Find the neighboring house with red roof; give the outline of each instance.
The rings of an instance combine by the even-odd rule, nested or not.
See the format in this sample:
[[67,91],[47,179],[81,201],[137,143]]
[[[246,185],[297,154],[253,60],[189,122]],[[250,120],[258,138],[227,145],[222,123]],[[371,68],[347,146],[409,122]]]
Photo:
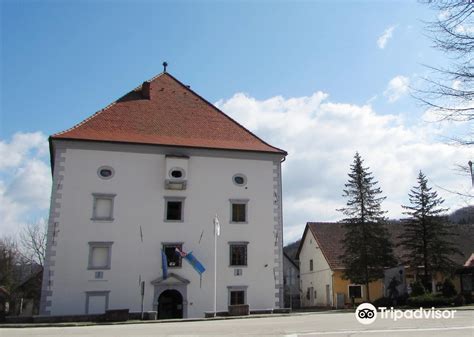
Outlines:
[[[163,72],[73,127],[50,137],[50,143],[53,183],[48,233],[47,254],[44,273],[40,309],[42,315],[85,314],[100,313],[108,309],[127,309],[140,312],[141,297],[139,283],[144,282],[144,311],[157,310],[159,318],[204,317],[206,311],[213,311],[214,275],[214,218],[217,214],[222,232],[217,241],[217,311],[227,311],[229,305],[247,305],[252,309],[283,308],[283,280],[281,163],[288,153],[263,141],[168,73]],[[201,275],[181,256],[176,253],[176,249],[193,254],[206,269]]]
[[[344,230],[341,223],[307,223],[298,250],[296,257],[299,261],[300,267],[301,307],[327,307],[342,308],[351,303],[351,297],[354,296],[356,304],[365,300],[365,295],[364,287],[358,284],[354,284],[349,280],[343,280],[344,267],[340,257],[343,253],[343,247],[340,241],[344,235]],[[370,283],[370,291],[373,299],[383,296],[383,281]]]
[[[356,304],[366,300],[365,285],[354,284],[349,280],[343,279],[344,267],[341,258],[344,252],[342,241],[345,233],[344,224],[340,223],[309,222],[306,226],[295,259],[299,260],[300,270],[301,307],[311,307],[315,306],[340,308],[350,305],[353,297]],[[371,301],[384,296],[388,296],[388,287],[391,281],[395,277],[399,284],[397,289],[400,295],[408,290],[408,285],[416,280],[418,274],[422,274],[422,267],[414,268],[407,266],[400,266],[394,268],[386,269],[384,278],[370,283]],[[465,255],[472,250],[472,240],[474,232],[474,225],[454,225],[453,230],[458,234],[454,238],[459,249]],[[399,262],[404,253],[401,247],[396,245],[399,240],[398,238],[403,232],[403,224],[399,222],[391,222],[387,224],[387,229],[395,246],[393,251]],[[459,275],[444,275],[437,273],[433,278],[433,291],[440,291],[442,283],[446,277],[454,277],[454,284],[458,292],[462,291]],[[472,267],[466,267],[463,271],[466,285],[466,289],[472,289]],[[463,256],[456,255],[451,258],[460,266],[464,263]]]

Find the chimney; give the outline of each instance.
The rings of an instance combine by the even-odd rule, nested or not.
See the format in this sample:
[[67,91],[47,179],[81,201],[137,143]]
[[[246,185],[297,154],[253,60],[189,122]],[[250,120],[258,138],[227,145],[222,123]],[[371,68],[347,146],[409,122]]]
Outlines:
[[147,99],[151,99],[151,83],[147,81],[142,83],[142,94],[143,98]]

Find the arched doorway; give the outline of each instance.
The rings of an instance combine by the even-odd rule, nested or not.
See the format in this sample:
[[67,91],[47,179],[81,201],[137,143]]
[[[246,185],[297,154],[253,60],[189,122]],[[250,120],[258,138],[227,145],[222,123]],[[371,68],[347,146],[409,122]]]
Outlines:
[[158,319],[164,319],[183,318],[183,298],[180,292],[174,289],[172,290],[166,290],[161,293],[158,299]]

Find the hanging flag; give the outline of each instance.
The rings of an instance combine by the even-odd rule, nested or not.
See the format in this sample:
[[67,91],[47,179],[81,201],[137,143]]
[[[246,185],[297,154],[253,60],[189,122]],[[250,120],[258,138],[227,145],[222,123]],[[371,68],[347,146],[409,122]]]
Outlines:
[[189,262],[194,269],[200,274],[202,274],[205,270],[204,266],[196,259],[192,253],[193,252],[188,252],[184,258],[184,259]]
[[182,258],[188,262],[199,274],[202,274],[205,270],[204,266],[200,263],[192,253],[192,252],[187,253],[181,250],[177,247],[175,249],[176,254],[177,254]]
[[215,232],[216,237],[217,236],[220,236],[220,224],[216,213],[214,220]]
[[168,264],[167,257],[163,249],[161,251],[162,263],[162,267],[163,279],[167,279],[168,275]]

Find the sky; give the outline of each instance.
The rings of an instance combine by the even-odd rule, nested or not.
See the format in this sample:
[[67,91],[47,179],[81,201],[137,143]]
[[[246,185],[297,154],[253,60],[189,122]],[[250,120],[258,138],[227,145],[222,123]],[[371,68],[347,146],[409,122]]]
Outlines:
[[408,192],[415,183],[419,170],[423,171],[451,209],[466,206],[470,201],[448,191],[470,192],[469,178],[454,169],[472,158],[472,149],[448,145],[449,138],[465,129],[448,123],[435,123],[433,113],[410,95],[414,88],[423,87],[422,78],[431,74],[426,66],[447,66],[451,61],[443,53],[434,49],[426,31],[426,22],[434,19],[440,14],[417,1],[108,1],[5,1],[1,2],[0,135],[0,235],[15,235],[24,223],[47,220],[51,183],[47,137],[72,126],[109,104],[133,88],[162,71],[162,62],[166,60],[171,74],[268,142],[290,152],[283,166],[283,189],[284,235],[286,244],[299,238],[307,221],[339,221],[343,216],[336,210],[346,203],[341,193],[354,155],[357,150],[374,175],[387,198],[383,205],[389,218],[403,217],[401,205],[408,203]]

